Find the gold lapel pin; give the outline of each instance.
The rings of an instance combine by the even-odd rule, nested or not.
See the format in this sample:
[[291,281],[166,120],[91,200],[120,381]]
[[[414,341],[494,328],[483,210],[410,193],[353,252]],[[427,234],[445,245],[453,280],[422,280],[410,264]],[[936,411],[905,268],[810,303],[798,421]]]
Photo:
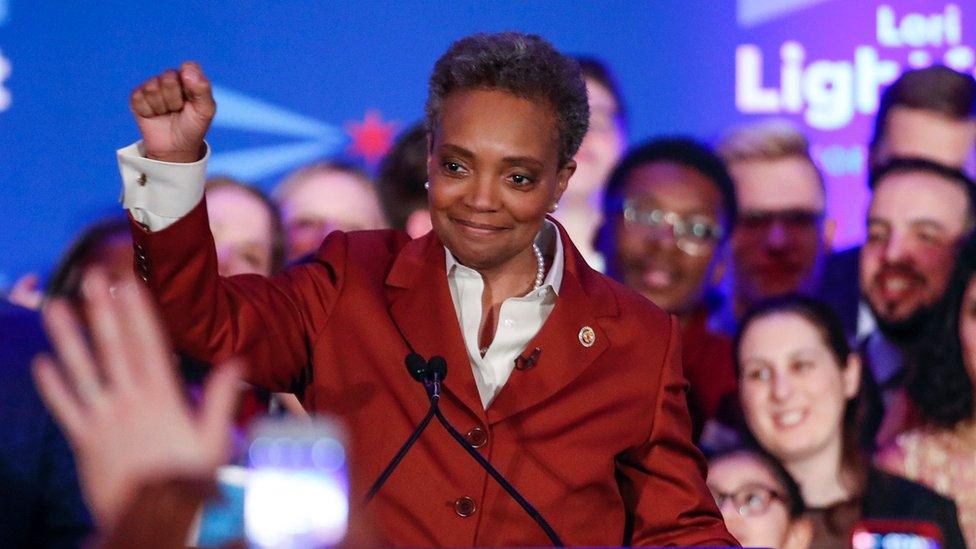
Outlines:
[[595,342],[596,338],[595,332],[592,328],[588,326],[583,326],[579,332],[578,337],[580,342],[583,346],[588,348],[593,346]]

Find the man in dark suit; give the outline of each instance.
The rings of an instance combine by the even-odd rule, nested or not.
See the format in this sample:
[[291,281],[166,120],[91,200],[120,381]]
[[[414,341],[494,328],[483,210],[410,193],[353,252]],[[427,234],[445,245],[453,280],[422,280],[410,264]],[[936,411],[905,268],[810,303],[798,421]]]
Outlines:
[[[868,169],[875,170],[892,157],[921,158],[966,171],[972,177],[976,172],[976,81],[972,76],[958,73],[941,65],[923,69],[907,71],[882,93],[868,154]],[[876,330],[877,326],[866,304],[862,302],[859,268],[860,245],[830,255],[825,264],[823,282],[819,297],[832,306],[842,321],[849,336],[861,340]]]
[[0,300],[0,547],[75,547],[81,545],[91,530],[91,520],[80,492],[73,457],[65,440],[47,412],[36,391],[30,373],[30,363],[35,354],[49,349],[37,313]]
[[[942,66],[907,71],[882,93],[868,155],[868,168],[875,173],[893,158],[916,158],[930,161],[945,167],[976,173],[976,79]],[[877,430],[882,441],[896,431],[902,420],[882,426],[882,416],[900,382],[904,352],[913,345],[918,330],[898,328],[905,325],[904,319],[888,318],[880,303],[873,304],[864,297],[866,288],[873,282],[862,277],[862,246],[857,246],[833,254],[827,258],[819,297],[833,308],[843,323],[848,336],[855,341],[865,361],[864,389],[869,407],[863,431],[869,444],[873,442]],[[929,307],[923,306],[902,315],[913,319],[913,325],[921,325]],[[944,276],[946,273],[929,273],[930,276]]]

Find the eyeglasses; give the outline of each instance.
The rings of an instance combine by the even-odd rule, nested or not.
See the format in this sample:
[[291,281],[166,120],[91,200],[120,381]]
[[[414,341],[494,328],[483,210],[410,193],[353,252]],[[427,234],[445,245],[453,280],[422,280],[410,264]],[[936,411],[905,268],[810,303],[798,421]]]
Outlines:
[[740,516],[747,517],[762,515],[768,510],[772,502],[777,500],[785,502],[783,496],[773,489],[759,484],[747,484],[730,493],[712,492],[719,510],[730,500]]
[[737,227],[744,231],[752,233],[766,233],[777,223],[781,225],[785,231],[794,234],[802,232],[817,230],[824,218],[824,212],[799,209],[789,209],[778,211],[749,211],[740,213]]
[[623,217],[628,226],[632,228],[643,228],[652,239],[661,240],[669,237],[673,238],[678,249],[689,255],[696,256],[704,255],[713,244],[722,238],[724,231],[723,227],[708,217],[700,215],[682,216],[675,212],[656,208],[643,207],[631,200],[625,200],[623,206]]

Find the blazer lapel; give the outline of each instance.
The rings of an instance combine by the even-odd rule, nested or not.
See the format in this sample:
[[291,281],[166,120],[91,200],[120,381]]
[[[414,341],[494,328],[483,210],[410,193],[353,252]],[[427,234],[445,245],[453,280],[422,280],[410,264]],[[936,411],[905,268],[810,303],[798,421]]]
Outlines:
[[412,348],[426,359],[439,355],[446,359],[448,366],[448,374],[443,386],[446,392],[453,396],[478,417],[484,418],[485,413],[471,369],[447,280],[444,248],[433,232],[410,242],[401,250],[386,279],[389,308],[393,320],[400,332]]
[[595,361],[609,346],[609,340],[599,323],[598,318],[619,314],[616,299],[603,278],[586,264],[565,234],[565,230],[559,227],[566,257],[563,278],[556,304],[540,331],[527,345],[521,356],[526,356],[536,348],[540,349],[535,364],[527,369],[513,371],[507,382],[489,406],[487,412],[489,426],[542,402],[570,383]]

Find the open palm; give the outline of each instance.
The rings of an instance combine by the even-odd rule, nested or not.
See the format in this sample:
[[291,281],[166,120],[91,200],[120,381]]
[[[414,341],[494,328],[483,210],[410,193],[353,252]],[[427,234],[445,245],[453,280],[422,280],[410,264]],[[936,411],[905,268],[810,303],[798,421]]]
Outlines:
[[85,308],[94,346],[88,344],[81,325],[68,304],[55,300],[43,311],[47,327],[61,364],[44,355],[35,359],[35,377],[43,399],[65,432],[75,452],[83,488],[100,527],[111,528],[137,489],[148,483],[172,478],[211,477],[226,458],[229,431],[236,398],[238,367],[222,366],[211,375],[200,414],[194,416],[183,396],[176,373],[176,366],[163,335],[163,330],[143,289],[133,282],[126,283],[111,296],[105,276],[95,271],[84,279]]

